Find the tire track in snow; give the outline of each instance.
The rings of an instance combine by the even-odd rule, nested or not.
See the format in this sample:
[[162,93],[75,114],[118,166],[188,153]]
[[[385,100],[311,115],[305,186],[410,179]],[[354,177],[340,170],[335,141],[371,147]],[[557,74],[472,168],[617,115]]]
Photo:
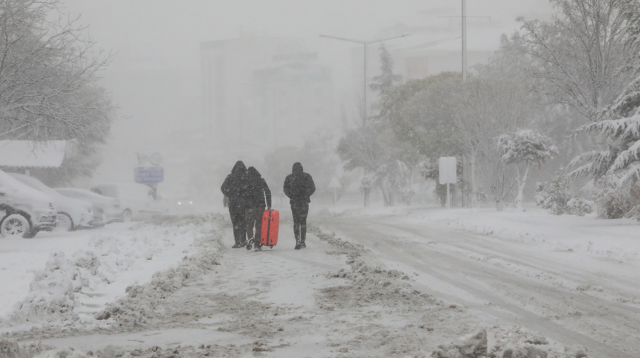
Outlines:
[[[482,242],[483,236],[465,234],[461,231],[430,225],[427,231],[424,226],[417,227],[387,223],[381,218],[332,218],[316,220],[331,229],[347,234],[347,238],[361,243],[389,259],[409,266],[436,279],[494,304],[490,307],[465,300],[467,304],[491,316],[517,324],[529,326],[559,341],[582,344],[598,355],[609,357],[637,357],[640,352],[637,342],[633,339],[640,331],[634,324],[637,320],[633,307],[581,294],[566,288],[548,285],[541,281],[525,277],[515,272],[476,260],[451,251],[451,247],[477,252],[482,250],[466,245],[469,239]],[[615,332],[592,331],[589,335],[582,327],[586,322],[578,316],[572,328],[569,321],[559,324],[533,312],[540,309],[540,303],[547,305],[546,309],[562,309],[577,305],[579,310],[600,314],[601,325],[595,327],[601,329],[607,327]],[[389,229],[424,238],[428,243],[431,239],[440,242],[446,237],[449,248],[444,245],[413,245],[409,248],[388,236]],[[545,272],[550,267],[509,259],[509,256],[523,258],[523,253],[503,252],[504,246],[491,249],[482,247],[483,255],[498,257]],[[527,296],[539,299],[528,303],[532,307],[522,308],[518,301]],[[605,344],[595,339],[600,333],[611,340]],[[563,278],[563,273],[553,271],[552,275]],[[495,287],[502,287],[503,293],[496,292]],[[449,295],[449,299],[460,301],[457,297]],[[625,347],[629,352],[620,351],[619,346]],[[617,336],[627,338],[618,341]],[[511,293],[515,300],[507,296]]]

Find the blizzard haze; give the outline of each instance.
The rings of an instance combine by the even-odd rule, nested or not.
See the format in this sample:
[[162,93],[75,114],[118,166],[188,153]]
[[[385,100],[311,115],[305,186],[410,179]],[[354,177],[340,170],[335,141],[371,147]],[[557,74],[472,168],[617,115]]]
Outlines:
[[[241,113],[226,112],[226,120],[244,124],[241,128],[229,128],[221,138],[216,120],[206,113],[205,83],[201,55],[201,42],[258,37],[276,37],[300,41],[297,52],[314,53],[313,63],[327,70],[323,102],[316,104],[324,111],[318,118],[294,127],[282,122],[277,147],[301,146],[303,138],[318,128],[329,128],[338,134],[345,121],[358,117],[361,106],[362,54],[360,45],[318,37],[323,34],[366,40],[398,35],[403,32],[412,32],[412,36],[387,42],[389,48],[411,48],[448,38],[447,51],[459,51],[460,20],[452,16],[460,15],[461,7],[458,1],[433,1],[297,0],[254,1],[200,0],[174,1],[160,0],[64,0],[70,16],[80,15],[97,46],[114,54],[112,65],[104,74],[104,81],[120,108],[120,118],[113,126],[110,142],[104,150],[104,161],[92,181],[131,181],[137,153],[159,152],[164,155],[166,180],[159,189],[181,195],[194,189],[194,176],[202,174],[202,167],[222,167],[211,180],[215,185],[238,158],[259,169],[265,152],[274,148],[261,142],[271,142],[273,113],[268,92],[241,83],[253,82],[250,69],[274,64],[270,55],[235,70],[232,79],[226,79],[226,107],[249,109]],[[469,48],[480,47],[486,54],[498,47],[500,34],[517,28],[516,17],[536,18],[549,16],[551,8],[546,0],[509,1],[505,0],[471,1],[467,4],[469,16],[481,16],[490,18],[469,18]],[[369,48],[369,79],[378,68],[377,57],[378,44]],[[280,107],[286,107],[291,103],[299,103],[298,107],[310,107],[314,102],[288,98],[292,94],[278,93],[284,100]],[[242,50],[228,55],[227,62],[238,62],[249,57],[256,57],[255,53],[242,54]],[[287,116],[294,118],[306,116],[303,109],[290,106]],[[301,91],[311,83],[282,88],[291,92]],[[398,68],[402,70],[402,59],[394,52]],[[259,114],[258,106],[264,107]]]

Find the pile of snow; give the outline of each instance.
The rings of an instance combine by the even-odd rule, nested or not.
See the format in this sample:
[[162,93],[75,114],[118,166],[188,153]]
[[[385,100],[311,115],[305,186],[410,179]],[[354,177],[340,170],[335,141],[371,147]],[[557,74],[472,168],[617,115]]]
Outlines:
[[[192,257],[184,256],[181,262],[175,267],[155,273],[152,278],[151,282],[141,285],[134,285],[126,288],[127,296],[109,304],[104,311],[96,315],[97,319],[119,328],[127,328],[147,326],[152,323],[155,316],[154,308],[160,300],[164,299],[169,295],[183,287],[189,279],[194,279],[206,273],[219,264],[220,257],[225,248],[222,242],[223,233],[221,228],[226,224],[221,215],[212,215],[203,219],[213,224],[214,229],[199,232],[193,243],[196,252]],[[163,223],[167,225],[177,225],[181,228],[183,223],[180,219],[176,221]]]
[[442,344],[432,353],[432,357],[439,358],[483,358],[487,357],[504,358],[587,358],[587,349],[579,345],[568,346],[552,341],[541,335],[537,335],[523,327],[511,327],[507,329],[495,326],[490,329],[485,329],[475,334],[458,338],[456,341],[446,344]]
[[126,294],[127,287],[157,279],[157,272],[178,264],[182,258],[199,250],[195,245],[200,245],[203,237],[216,237],[211,233],[223,226],[223,220],[218,216],[211,215],[203,217],[161,218],[151,222],[136,224],[127,229],[114,232],[102,232],[92,236],[87,246],[74,252],[57,251],[52,253],[42,270],[37,270],[30,284],[27,297],[15,304],[14,311],[0,321],[3,326],[14,326],[22,324],[45,324],[53,325],[71,322],[90,324],[95,322],[95,314],[104,309],[105,305]]

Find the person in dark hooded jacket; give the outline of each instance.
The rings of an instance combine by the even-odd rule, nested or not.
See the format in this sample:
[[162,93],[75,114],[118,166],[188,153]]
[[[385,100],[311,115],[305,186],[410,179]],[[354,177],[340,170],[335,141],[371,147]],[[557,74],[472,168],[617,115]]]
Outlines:
[[293,164],[292,174],[286,177],[283,190],[286,196],[290,199],[290,203],[293,216],[294,226],[294,234],[296,242],[295,250],[298,250],[302,248],[306,248],[305,237],[306,239],[306,221],[309,209],[310,197],[316,190],[312,176],[304,171],[301,163],[297,162]]
[[266,182],[261,176],[259,172],[253,167],[249,167],[247,173],[246,185],[244,193],[246,206],[245,215],[247,225],[246,230],[248,241],[246,250],[250,250],[255,244],[255,250],[260,252],[261,248],[260,238],[262,226],[262,217],[265,210],[265,203],[269,211],[271,208],[271,192]]
[[245,213],[246,205],[245,198],[243,194],[246,186],[246,179],[247,171],[246,167],[242,161],[238,161],[234,166],[230,174],[226,178],[221,188],[222,193],[227,198],[229,210],[233,228],[235,243],[232,247],[237,248],[243,247],[246,243],[246,230]]

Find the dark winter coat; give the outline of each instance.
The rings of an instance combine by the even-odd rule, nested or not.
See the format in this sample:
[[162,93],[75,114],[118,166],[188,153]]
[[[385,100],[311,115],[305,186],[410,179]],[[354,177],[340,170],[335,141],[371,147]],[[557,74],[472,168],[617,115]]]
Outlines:
[[239,208],[246,207],[246,204],[244,200],[243,192],[246,186],[246,179],[247,171],[246,167],[242,161],[238,161],[234,166],[230,174],[226,178],[221,188],[222,193],[228,198],[228,203],[230,208]]
[[309,174],[304,172],[301,163],[294,163],[292,173],[286,177],[283,190],[286,196],[290,198],[290,204],[299,203],[310,203],[310,197],[316,190],[312,176]]
[[249,167],[247,173],[245,190],[244,191],[244,200],[248,208],[265,208],[265,197],[266,199],[266,205],[271,208],[271,192],[265,180],[261,176],[259,172],[253,167]]

